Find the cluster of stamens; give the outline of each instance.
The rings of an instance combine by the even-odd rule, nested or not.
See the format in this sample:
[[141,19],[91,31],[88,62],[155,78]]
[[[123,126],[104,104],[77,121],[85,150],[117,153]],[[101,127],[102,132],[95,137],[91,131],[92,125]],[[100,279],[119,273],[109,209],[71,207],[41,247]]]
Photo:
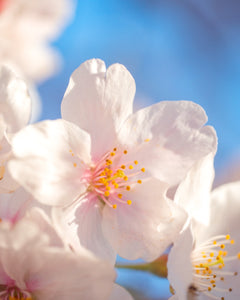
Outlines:
[[0,292],[0,299],[3,300],[33,300],[29,292],[25,291],[22,291],[17,287],[0,286],[5,288],[1,289]]
[[194,270],[194,285],[197,289],[197,291],[201,292],[207,295],[209,298],[223,300],[227,298],[223,297],[230,292],[232,292],[232,287],[224,287],[223,283],[226,277],[236,276],[239,274],[236,272],[226,271],[228,262],[240,259],[240,253],[234,256],[229,256],[228,251],[229,247],[234,244],[234,240],[230,238],[230,235],[222,235],[213,238],[202,244],[193,251],[192,256],[192,262]]
[[145,172],[145,168],[139,168],[137,160],[119,165],[119,161],[121,161],[121,157],[128,154],[128,150],[119,150],[115,148],[109,153],[108,153],[95,165],[90,168],[89,172],[86,173],[85,177],[89,185],[88,191],[93,193],[98,196],[99,200],[100,200],[111,207],[115,209],[117,208],[117,203],[122,203],[130,205],[132,204],[132,200],[128,196],[126,192],[130,191],[132,187],[132,184],[141,184],[142,180],[137,176],[142,173]]

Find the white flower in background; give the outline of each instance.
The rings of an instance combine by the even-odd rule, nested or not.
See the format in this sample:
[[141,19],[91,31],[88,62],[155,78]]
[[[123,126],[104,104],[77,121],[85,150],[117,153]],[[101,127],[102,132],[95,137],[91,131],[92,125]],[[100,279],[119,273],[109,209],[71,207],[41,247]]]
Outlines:
[[70,18],[73,13],[75,1],[69,0],[9,0],[0,0],[0,61],[9,63],[13,65],[22,72],[26,78],[34,81],[43,79],[52,74],[59,62],[58,54],[48,44],[58,36]]
[[109,297],[112,292],[115,273],[112,267],[105,262],[97,259],[89,252],[82,248],[77,254],[67,250],[59,245],[52,245],[52,238],[50,239],[47,230],[42,231],[36,223],[27,219],[23,219],[17,223],[13,227],[3,221],[0,225],[0,299],[19,300],[49,300],[54,299],[65,300],[70,299],[75,300],[80,299],[97,300],[110,299],[115,300]]
[[31,110],[31,101],[25,83],[20,79],[9,69],[2,65],[0,68],[0,193],[12,192],[17,188],[18,184],[13,180],[8,171],[7,166],[8,161],[11,156],[11,147],[10,142],[11,136],[25,126],[28,122],[30,118]]
[[114,251],[125,258],[132,259],[141,257],[147,260],[154,260],[175,239],[185,220],[185,214],[171,201],[166,198],[167,188],[179,183],[196,161],[207,155],[216,151],[216,134],[212,127],[204,126],[207,118],[202,108],[193,102],[183,101],[164,101],[141,110],[133,114],[132,107],[135,90],[135,81],[123,65],[115,64],[106,69],[103,61],[94,59],[84,63],[73,73],[62,103],[62,115],[65,120],[47,121],[27,127],[14,137],[13,144],[15,158],[10,163],[11,175],[40,201],[46,204],[59,207],[54,210],[54,219],[65,236],[73,239],[69,242],[75,249],[79,243],[78,236],[81,244],[103,257],[115,259]]
[[240,203],[239,199],[240,191],[240,182],[223,185],[212,192],[210,205],[210,221],[208,227],[202,224],[192,220],[176,241],[170,253],[168,263],[168,278],[176,294],[171,299],[187,300],[192,299],[199,299],[203,300],[212,299],[224,300],[229,299],[239,299],[240,295],[239,279],[240,273],[240,237],[239,233],[240,219]]

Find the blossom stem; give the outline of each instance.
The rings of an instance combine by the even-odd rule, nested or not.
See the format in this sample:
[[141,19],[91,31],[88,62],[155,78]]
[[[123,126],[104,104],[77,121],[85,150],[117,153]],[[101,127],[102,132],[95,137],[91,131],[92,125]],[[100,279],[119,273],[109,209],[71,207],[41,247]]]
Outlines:
[[119,269],[129,269],[141,271],[149,272],[153,274],[162,278],[167,278],[167,263],[168,255],[166,254],[164,254],[152,262],[148,263],[134,264],[116,264],[115,267]]

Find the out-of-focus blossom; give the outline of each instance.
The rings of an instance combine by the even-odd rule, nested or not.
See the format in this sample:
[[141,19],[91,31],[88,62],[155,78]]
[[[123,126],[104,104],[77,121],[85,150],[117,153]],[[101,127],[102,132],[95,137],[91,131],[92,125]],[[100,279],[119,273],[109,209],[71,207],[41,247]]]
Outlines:
[[29,191],[40,201],[46,204],[61,207],[54,210],[54,219],[66,236],[73,237],[74,248],[78,243],[77,234],[81,244],[104,257],[114,257],[114,251],[126,258],[131,259],[141,257],[147,260],[153,260],[174,240],[185,220],[185,214],[171,201],[167,199],[166,192],[168,188],[177,184],[183,179],[187,172],[199,159],[216,151],[216,134],[212,127],[203,125],[208,121],[204,110],[195,103],[186,101],[165,101],[146,108],[132,114],[132,107],[135,90],[135,81],[123,65],[115,64],[106,69],[103,61],[94,59],[84,63],[73,73],[62,103],[62,115],[65,120],[49,121],[30,126],[14,137],[13,143],[15,157],[10,164],[10,170],[15,179]]
[[20,186],[17,190],[12,193],[3,194],[5,193],[0,194],[0,220],[3,221],[7,221],[13,224],[14,224],[24,217],[26,212],[32,205],[33,199],[32,195],[27,192],[21,187]]
[[239,299],[240,295],[239,279],[240,273],[240,237],[239,233],[240,205],[239,197],[240,193],[240,182],[236,182],[221,186],[212,192],[210,205],[210,224],[206,226],[193,220],[189,224],[176,241],[170,253],[168,263],[168,277],[172,286],[176,293],[171,299],[187,300],[196,298],[201,300],[214,299],[224,300],[225,299]]
[[7,299],[15,300],[19,299],[30,300],[36,299],[41,300],[61,299],[63,300],[72,299],[86,299],[93,300],[97,299],[108,300],[113,288],[113,282],[115,278],[115,273],[112,267],[105,262],[98,260],[89,252],[82,248],[77,254],[60,246],[52,245],[52,237],[49,236],[47,229],[43,232],[38,225],[39,222],[23,219],[18,222],[12,227],[9,223],[3,222],[0,225],[0,299]]
[[2,65],[0,68],[0,193],[5,193],[14,191],[18,185],[11,177],[6,166],[11,155],[11,147],[10,142],[12,135],[25,126],[28,122],[30,118],[31,110],[31,101],[28,92],[27,88],[24,82],[20,79],[9,69]]
[[47,44],[57,37],[72,15],[74,6],[74,0],[17,0],[0,0],[0,62],[9,63],[19,70],[26,78],[34,81],[43,79],[52,74],[59,62],[59,55]]

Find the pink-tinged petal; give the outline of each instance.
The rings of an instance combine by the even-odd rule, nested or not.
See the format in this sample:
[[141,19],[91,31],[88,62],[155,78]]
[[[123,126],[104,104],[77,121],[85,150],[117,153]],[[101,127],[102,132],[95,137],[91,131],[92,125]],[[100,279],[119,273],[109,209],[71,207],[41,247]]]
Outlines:
[[209,126],[204,126],[207,120],[207,117],[203,109],[198,105],[189,101],[165,101],[140,110],[134,114],[125,122],[119,135],[119,139],[121,143],[126,145],[131,148],[139,148],[138,155],[141,162],[149,171],[154,176],[172,185],[177,184],[185,176],[187,172],[195,162],[210,153],[216,153],[217,139],[216,134],[213,128]]
[[191,255],[193,247],[193,243],[194,243],[192,231],[191,229],[191,225],[188,224],[187,228],[181,233],[175,241],[173,246],[168,257],[168,278],[172,287],[175,290],[177,298],[175,299],[188,300],[188,290],[190,286],[193,281],[193,273],[191,259]]
[[92,153],[94,158],[98,158],[112,147],[112,143],[116,138],[116,134],[123,122],[132,112],[132,105],[135,92],[135,82],[131,75],[124,66],[117,64],[110,66],[107,71],[104,62],[98,59],[92,59],[84,63],[73,73],[64,97],[62,103],[62,117],[67,120],[75,123],[91,135],[92,143]]
[[13,153],[15,157],[9,162],[9,168],[14,179],[29,191],[39,201],[45,204],[52,205],[66,205],[72,203],[74,199],[80,196],[85,190],[85,184],[80,180],[85,168],[85,163],[89,164],[90,158],[90,144],[89,135],[85,132],[81,130],[73,124],[62,120],[46,121],[33,125],[28,126],[15,135],[12,141]]
[[[159,256],[175,238],[180,231],[185,221],[186,216],[184,212],[167,199],[165,195],[167,185],[155,179],[150,179],[142,182],[142,184],[133,186],[126,196],[132,202],[130,206],[125,203],[118,203],[116,210],[105,205],[103,212],[103,226],[104,234],[119,255],[127,259],[133,259],[142,258],[149,261],[153,260]],[[126,197],[123,193],[123,198]]]
[[116,252],[112,248],[108,240],[104,236],[102,229],[102,224],[103,220],[102,215],[102,210],[101,203],[97,203],[93,201],[86,200],[81,202],[75,212],[75,221],[78,225],[78,235],[81,245],[91,251],[100,258],[110,262],[114,264],[116,259]]
[[[8,223],[2,222],[0,225],[0,259],[3,265],[3,268],[7,275],[18,283],[19,286],[25,288],[24,278],[25,270],[25,266],[29,264],[29,253],[34,252],[42,247],[46,246],[49,240],[46,234],[41,233],[36,225],[28,220],[22,219],[14,226],[12,226]],[[34,272],[34,269],[31,270]]]
[[[53,300],[57,299],[62,300],[70,300],[68,299],[77,300],[81,299],[96,300],[96,299],[103,300],[108,299],[112,289],[113,282],[116,276],[113,267],[104,261],[99,261],[89,253],[84,251],[78,254],[67,252],[56,248],[51,251],[43,253],[41,270],[37,273],[29,276],[30,287],[32,288],[34,296],[38,299],[43,300]],[[31,268],[28,269],[31,273]]]
[[109,299],[107,300],[134,300],[130,293],[124,288],[118,285],[119,284],[114,284],[112,292]]
[[214,177],[214,168],[213,164],[214,156],[211,152],[210,154],[198,161],[191,169],[184,180],[179,186],[176,192],[174,200],[178,204],[186,210],[190,216],[199,222],[205,224],[209,224],[210,212],[210,194]]
[[25,83],[19,78],[17,76],[14,72],[5,66],[1,66],[0,71],[0,111],[3,117],[4,121],[6,125],[6,129],[7,133],[15,133],[27,124],[30,118],[31,112],[31,100]]
[[14,191],[16,192],[4,194],[0,194],[0,219],[6,221],[8,221],[14,224],[16,222],[23,218],[27,210],[31,205],[32,203],[33,197],[28,193],[21,187]]

